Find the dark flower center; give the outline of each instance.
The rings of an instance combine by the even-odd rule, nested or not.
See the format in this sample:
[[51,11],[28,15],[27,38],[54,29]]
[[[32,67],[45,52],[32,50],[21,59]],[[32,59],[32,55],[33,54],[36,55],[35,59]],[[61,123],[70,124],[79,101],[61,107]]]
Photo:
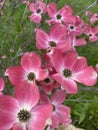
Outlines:
[[74,26],[70,26],[70,29],[73,30],[74,28]]
[[92,34],[90,32],[89,36],[92,37]]
[[51,43],[50,41],[50,46],[52,47],[56,47],[56,43],[52,41]]
[[20,111],[17,115],[17,116],[19,120],[19,121],[23,122],[27,122],[28,120],[29,118],[30,120],[31,114],[31,113],[26,110],[23,109],[21,110]]
[[36,12],[39,13],[42,11],[39,9],[38,8]]
[[63,71],[63,75],[67,78],[71,76],[72,74],[72,72],[68,69],[64,69]]
[[58,20],[61,19],[62,16],[59,14],[57,15],[56,16],[56,17]]
[[44,81],[45,83],[49,83],[50,81],[49,77],[48,79],[47,77]]
[[33,81],[35,77],[35,74],[32,72],[30,72],[27,76],[28,80]]

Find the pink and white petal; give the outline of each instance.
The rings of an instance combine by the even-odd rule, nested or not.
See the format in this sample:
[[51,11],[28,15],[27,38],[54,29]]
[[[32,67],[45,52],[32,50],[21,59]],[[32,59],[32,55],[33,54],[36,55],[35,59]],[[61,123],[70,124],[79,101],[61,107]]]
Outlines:
[[60,123],[57,115],[56,112],[53,112],[51,117],[52,123],[53,124],[49,127],[54,128],[58,128],[59,124]]
[[41,66],[41,59],[39,55],[37,53],[33,52],[28,52],[24,53],[21,59],[21,65],[24,70],[28,72],[28,71],[32,71],[31,72],[33,71],[36,72]]
[[[65,122],[69,120],[70,121],[69,118],[70,120],[70,108],[66,106],[62,105],[60,105],[56,107],[56,113],[59,119],[59,122],[62,123],[67,123]],[[71,122],[69,122],[69,123],[70,123]]]
[[74,80],[76,80],[76,81],[88,86],[92,86],[96,84],[97,80],[97,74],[93,67],[91,66],[90,66],[85,69],[75,74]]
[[65,55],[63,59],[65,60],[63,60],[65,67],[65,68],[72,69],[73,65],[77,62],[77,58],[78,56],[77,52],[73,51],[74,52],[69,52]]
[[26,124],[25,123],[21,123],[17,122],[19,123],[15,123],[13,126],[12,130],[27,130]]
[[65,23],[70,23],[74,24],[75,22],[75,16],[69,15],[70,16],[65,16],[63,20]]
[[73,73],[76,73],[86,68],[87,66],[87,59],[84,57],[77,57],[77,61],[76,62],[72,68]]
[[3,90],[5,86],[5,82],[4,79],[0,77],[0,91],[4,91]]
[[25,73],[24,69],[20,66],[15,66],[7,68],[6,72],[5,73],[6,77],[7,75],[11,83],[15,86],[17,86],[21,84],[23,80],[24,82],[25,78]]
[[29,8],[31,12],[36,12],[36,10],[35,5],[36,7],[35,2],[34,4],[33,2],[29,4]]
[[52,51],[46,54],[49,56],[52,63],[57,72],[61,72],[61,71],[63,68],[63,56],[62,52],[58,49],[53,49],[55,50],[50,50]]
[[50,40],[55,41],[57,41],[61,39],[66,33],[66,27],[64,25],[60,24],[56,24],[52,26],[50,30]]
[[57,8],[55,3],[51,3],[49,4],[48,4],[47,8],[48,14],[50,18],[54,17],[57,11]]
[[41,29],[37,29],[36,36],[36,45],[39,50],[42,49],[47,49],[49,47],[48,40],[49,38],[48,34],[47,34]]
[[98,41],[98,37],[96,36],[91,36],[93,37],[89,37],[89,41],[94,42],[94,41]]
[[86,40],[83,38],[79,38],[79,40],[78,38],[74,44],[74,46],[79,46],[86,45]]
[[22,108],[27,108],[25,109],[31,110],[32,108],[33,107],[38,103],[39,99],[39,90],[37,85],[33,83],[34,84],[21,84],[21,86],[20,87],[16,87],[15,90],[15,95],[17,99],[18,100],[20,105]]
[[52,105],[48,104],[50,105],[40,105],[36,106],[33,110],[32,108],[32,119],[28,122],[27,126],[28,124],[28,129],[31,130],[44,130],[47,124],[47,120],[50,118],[52,111]]
[[34,13],[30,16],[29,17],[31,20],[32,21],[36,23],[40,23],[42,19],[41,15],[36,13]]
[[64,102],[64,101],[66,97],[66,92],[62,90],[56,90],[54,94],[52,95],[51,100],[52,104],[54,104],[56,106]]
[[78,92],[78,88],[76,82],[70,79],[66,78],[65,78],[59,74],[57,73],[58,74],[54,74],[52,77],[58,82],[59,82],[66,91],[68,94],[76,94]]
[[49,74],[48,70],[46,69],[39,69],[38,74],[37,72],[36,80],[41,81],[47,78]]

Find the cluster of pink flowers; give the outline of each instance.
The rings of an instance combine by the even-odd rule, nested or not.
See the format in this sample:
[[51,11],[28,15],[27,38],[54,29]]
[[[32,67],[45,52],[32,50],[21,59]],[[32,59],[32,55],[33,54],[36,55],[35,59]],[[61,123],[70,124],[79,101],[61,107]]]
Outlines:
[[[98,27],[93,28],[86,24],[81,20],[79,16],[75,16],[71,7],[66,5],[61,9],[57,10],[57,5],[54,3],[50,3],[47,5],[41,1],[37,1],[28,4],[32,15],[28,17],[35,23],[40,24],[43,20],[42,15],[48,14],[49,19],[44,20],[50,28],[48,32],[44,31],[41,27],[35,29],[36,48],[40,51],[42,51],[42,56],[41,56],[35,52],[25,52],[21,58],[20,65],[16,66],[12,66],[6,69],[5,74],[9,79],[11,83],[14,87],[14,97],[8,95],[4,95],[2,91],[3,91],[5,84],[4,80],[0,77],[0,129],[3,130],[46,130],[53,130],[61,124],[66,126],[71,123],[71,118],[70,114],[71,108],[62,104],[66,101],[66,94],[78,94],[78,87],[77,82],[87,86],[92,86],[96,84],[97,80],[98,65],[95,70],[92,66],[88,66],[86,58],[83,56],[79,56],[75,48],[77,46],[85,45],[87,41],[81,36],[82,34],[87,35],[89,41],[93,42],[94,41],[98,41]],[[93,15],[91,19],[92,24],[94,21],[93,19],[94,15]],[[25,2],[27,1],[22,1]]]

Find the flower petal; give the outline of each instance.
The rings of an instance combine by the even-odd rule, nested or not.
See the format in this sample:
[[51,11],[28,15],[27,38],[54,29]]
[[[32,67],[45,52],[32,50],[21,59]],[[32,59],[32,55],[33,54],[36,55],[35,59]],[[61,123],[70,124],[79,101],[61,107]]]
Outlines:
[[76,85],[75,81],[71,80],[72,79],[65,78],[59,74],[57,73],[58,74],[54,74],[52,77],[58,82],[59,82],[66,91],[67,93],[72,94],[76,94],[78,90],[77,83]]
[[51,99],[53,105],[54,104],[56,106],[64,102],[64,101],[66,97],[66,95],[65,91],[61,90],[56,90],[56,91],[53,95]]
[[41,66],[41,59],[38,54],[37,54],[34,52],[27,52],[25,53],[24,54],[21,59],[21,65],[25,71],[29,71],[28,70],[30,71],[30,69],[32,73],[32,70],[37,71]]
[[48,41],[49,37],[47,33],[46,33],[41,29],[37,29],[36,36],[36,45],[39,50],[42,49],[47,49],[49,46]]
[[40,105],[36,106],[33,110],[32,108],[32,118],[28,123],[28,129],[31,130],[44,130],[47,124],[46,123],[48,119],[49,118],[50,118],[52,111],[52,106],[50,105]]
[[2,91],[4,89],[5,85],[5,80],[4,82],[3,78],[0,78],[0,91]]
[[29,17],[32,21],[36,23],[40,23],[42,19],[41,14],[34,13],[30,16]]
[[75,78],[74,79],[79,82],[85,84],[83,85],[92,86],[95,84],[96,84],[97,80],[97,74],[92,66],[90,66],[85,69],[75,74]]
[[16,88],[15,89],[15,95],[20,104],[20,106],[24,108],[25,106],[26,110],[28,107],[28,110],[31,110],[32,108],[33,107],[38,103],[39,99],[39,90],[37,85],[35,84],[25,84],[27,83],[23,84],[25,83],[21,84],[21,86]]

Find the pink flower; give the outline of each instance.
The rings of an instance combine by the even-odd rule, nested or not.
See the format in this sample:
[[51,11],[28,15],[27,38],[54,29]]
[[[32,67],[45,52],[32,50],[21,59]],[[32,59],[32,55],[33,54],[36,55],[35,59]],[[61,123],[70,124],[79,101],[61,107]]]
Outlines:
[[[66,24],[67,28],[67,33],[68,35],[80,36],[83,32],[83,26],[84,24],[82,20],[81,20],[79,16],[76,16],[75,18],[75,22],[73,23]],[[70,37],[71,37],[72,36],[70,36]]]
[[33,3],[34,2],[30,3],[29,8],[31,12],[32,12],[34,13],[30,16],[29,17],[32,21],[36,23],[40,23],[42,19],[42,16],[41,16],[44,11],[45,7],[46,6],[44,2],[39,2]]
[[51,94],[52,93],[52,89],[53,91],[56,87],[56,89],[60,87],[60,84],[54,80],[50,75],[49,77],[47,77],[44,81],[40,82],[41,86],[42,86],[43,90],[46,94]]
[[92,28],[88,25],[84,28],[84,33],[89,37],[89,41],[94,42],[94,41],[98,41],[98,35],[97,37],[98,33],[98,27],[94,26],[96,27]]
[[15,94],[16,98],[6,95],[1,95],[0,98],[0,129],[3,130],[8,130],[12,128],[14,130],[27,130],[25,129],[32,130],[44,130],[45,126],[46,128],[48,118],[50,118],[52,111],[52,106],[49,104],[42,105],[38,105],[39,98],[39,94],[38,89],[35,84],[33,87],[31,86],[28,87],[24,86],[19,87],[15,89]]
[[44,49],[51,49],[56,47],[57,48],[62,50],[63,51],[67,51],[71,48],[71,44],[68,40],[68,39],[63,40],[63,38],[66,34],[66,27],[64,25],[58,24],[56,24],[52,26],[50,30],[50,33],[48,34],[41,29],[37,29],[36,36],[36,45],[39,50]]
[[56,90],[54,94],[52,96],[50,100],[45,94],[42,94],[41,97],[41,104],[45,104],[50,103],[52,106],[53,104],[53,111],[51,116],[52,124],[50,126],[51,129],[58,128],[59,123],[60,124],[62,124],[69,125],[67,124],[71,123],[70,114],[70,108],[62,104],[65,100],[66,96],[66,95],[65,91],[61,90]]
[[33,83],[37,81],[35,80],[40,81],[41,81],[48,77],[48,70],[46,69],[42,69],[41,66],[41,59],[38,54],[37,54],[33,52],[28,52],[24,53],[24,54],[21,59],[21,66],[14,66],[10,67],[6,70],[5,75],[8,76],[9,79],[11,83],[15,86],[20,86],[22,82],[23,83],[31,84]]
[[68,93],[72,94],[76,94],[77,92],[77,85],[75,81],[76,81],[83,84],[88,86],[92,86],[96,83],[97,79],[97,74],[93,68],[92,66],[87,66],[87,62],[85,57],[78,57],[78,54],[75,52],[70,52],[64,55],[62,54],[60,50],[56,50],[55,48],[55,50],[47,54],[50,56],[51,61],[55,68],[57,72],[58,73],[53,74],[52,77],[58,82],[59,82],[66,91]]
[[94,13],[91,18],[90,21],[93,25],[97,20],[98,22],[98,14]]
[[71,7],[69,6],[65,6],[59,10],[57,12],[57,8],[55,3],[49,3],[47,7],[48,14],[51,19],[46,21],[50,24],[61,23],[65,22],[63,23],[74,23],[75,19],[74,15],[73,17],[73,12]]
[[5,84],[5,80],[4,82],[3,78],[0,77],[0,95],[4,94],[1,92],[4,90]]

